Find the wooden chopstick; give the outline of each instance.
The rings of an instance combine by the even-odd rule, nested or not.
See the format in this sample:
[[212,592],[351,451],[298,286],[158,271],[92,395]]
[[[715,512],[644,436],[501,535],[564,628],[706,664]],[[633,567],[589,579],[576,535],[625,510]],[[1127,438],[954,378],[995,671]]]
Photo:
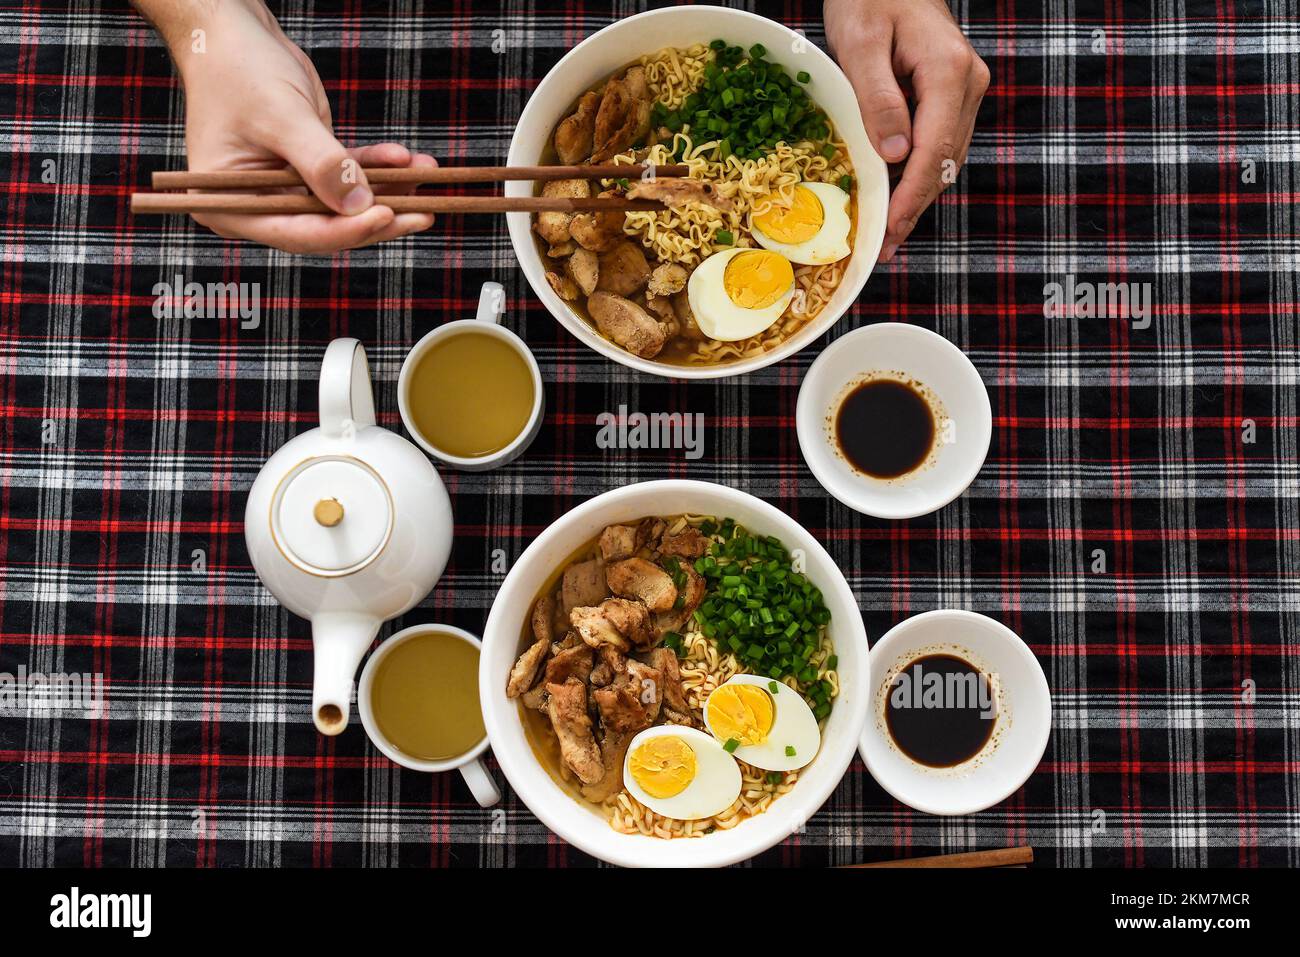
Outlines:
[[[366,179],[373,184],[400,184],[407,185],[499,182],[513,180],[549,181],[563,179],[639,178],[646,167],[640,164],[602,164],[552,166],[476,167],[364,168]],[[247,189],[302,186],[305,182],[294,169],[277,170],[247,170],[200,172],[186,171],[157,171],[152,174],[153,189]],[[667,178],[688,176],[689,168],[683,164],[655,166],[654,176]]]
[[[453,196],[396,196],[376,195],[375,204],[388,206],[396,212],[446,213],[567,212],[658,210],[666,208],[662,202],[648,200],[631,200],[621,197],[596,197],[584,199],[559,197]],[[136,193],[131,195],[131,212],[138,214],[189,214],[198,213],[265,214],[333,213],[326,205],[314,196],[295,194],[244,194]]]
[[844,865],[848,868],[864,869],[875,868],[987,868],[1025,866],[1033,862],[1033,848],[1027,845],[1007,848],[969,852],[859,864]]

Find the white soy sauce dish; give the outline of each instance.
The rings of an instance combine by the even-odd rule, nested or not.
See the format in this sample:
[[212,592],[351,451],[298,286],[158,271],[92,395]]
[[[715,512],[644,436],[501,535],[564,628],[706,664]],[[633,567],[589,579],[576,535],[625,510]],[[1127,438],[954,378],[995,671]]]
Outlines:
[[[936,815],[962,815],[980,812],[1008,798],[1023,785],[1041,761],[1050,733],[1052,713],[1049,688],[1040,662],[1019,636],[992,618],[966,610],[938,610],[918,614],[899,623],[873,644],[869,655],[873,689],[868,717],[858,749],[873,778],[895,799],[917,810]],[[935,656],[960,659],[988,679],[995,716],[986,740],[966,761],[942,767],[923,763],[900,746],[886,716],[890,696],[901,695],[899,700],[920,702],[899,675],[915,676],[913,666]]]
[[[796,412],[797,433],[803,457],[819,483],[839,501],[858,512],[884,519],[907,519],[931,513],[953,501],[969,487],[985,461],[992,435],[991,405],[983,381],[971,361],[952,342],[929,330],[903,323],[879,323],[857,329],[835,340],[812,364],[801,385]],[[843,443],[837,421],[846,405],[864,385],[891,383],[913,393],[915,406],[928,408],[930,439],[918,446],[915,466],[897,475],[871,475],[852,460]],[[880,448],[880,444],[901,442],[902,436],[883,427],[875,450],[886,457],[900,449]]]

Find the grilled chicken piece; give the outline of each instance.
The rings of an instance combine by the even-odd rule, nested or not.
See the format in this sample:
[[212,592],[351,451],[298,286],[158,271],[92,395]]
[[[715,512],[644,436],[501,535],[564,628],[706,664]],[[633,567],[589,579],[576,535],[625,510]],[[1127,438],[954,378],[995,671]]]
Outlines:
[[545,640],[549,642],[554,640],[553,622],[555,617],[555,598],[551,595],[545,595],[538,599],[534,606],[531,618],[531,627],[534,638],[538,640]]
[[709,548],[709,541],[699,530],[691,526],[687,526],[681,531],[675,534],[662,536],[660,543],[660,551],[662,555],[676,556],[692,560],[702,557]]
[[581,793],[584,798],[595,803],[601,803],[619,792],[623,786],[623,766],[628,748],[634,735],[630,733],[613,732],[607,729],[600,745],[600,749],[604,772],[600,781],[594,785],[586,785],[581,788]]
[[668,297],[682,291],[686,286],[689,276],[688,271],[678,263],[662,263],[654,269],[648,284],[649,291],[657,297]]
[[632,689],[645,709],[651,725],[659,716],[664,698],[664,676],[661,670],[635,659],[628,659],[627,663],[626,676],[616,680],[615,685],[625,684]]
[[[623,230],[626,213],[620,210],[606,210],[573,214],[538,214],[542,215],[571,215],[571,221],[568,225],[569,233],[576,242],[584,248],[598,252],[608,251],[625,238]],[[600,193],[599,197],[611,197],[617,195],[612,189]]]
[[576,300],[579,294],[579,288],[574,280],[567,272],[562,274],[551,271],[545,271],[545,278],[555,293],[562,299],[569,302]]
[[582,638],[589,645],[596,648],[606,643],[625,653],[632,647],[649,648],[654,642],[655,636],[652,630],[649,611],[643,603],[620,598],[611,598],[601,602],[600,606],[574,608],[571,614],[571,622]]
[[595,650],[600,664],[608,666],[612,675],[616,677],[626,671],[628,657],[617,648],[608,644],[603,644]]
[[706,341],[708,338],[699,327],[689,304],[688,292],[684,290],[673,296],[673,306],[678,321],[679,333],[695,341]]
[[584,162],[592,155],[596,115],[601,102],[601,94],[591,91],[581,97],[575,112],[560,123],[555,132],[554,143],[556,153],[561,163],[567,165],[576,165]]
[[646,298],[646,310],[658,318],[667,338],[671,338],[678,333],[678,325],[674,309],[670,298],[647,293]]
[[667,527],[666,522],[656,516],[642,520],[637,529],[638,541],[638,549],[642,547],[648,547],[653,550],[657,550],[659,541]]
[[668,632],[681,632],[689,622],[695,610],[704,599],[707,587],[705,580],[689,562],[681,562],[679,567],[687,578],[686,584],[681,591],[682,601],[679,606],[669,611],[656,615],[654,621],[654,629],[658,639]]
[[645,654],[644,658],[650,666],[659,670],[662,675],[663,709],[665,713],[675,712],[689,723],[695,722],[682,687],[677,653],[667,648],[657,647]]
[[625,75],[622,79],[612,80],[607,84],[596,115],[593,137],[593,153],[591,159],[592,163],[602,163],[623,152],[647,135],[650,127],[650,103],[643,72],[638,76]]
[[555,246],[550,246],[547,250],[547,256],[551,258],[562,258],[570,256],[578,247],[570,240]]
[[610,589],[614,594],[627,598],[640,599],[651,612],[664,612],[670,610],[677,599],[677,590],[670,575],[657,565],[642,558],[629,558],[606,567],[606,579]]
[[548,699],[545,682],[541,682],[528,691],[521,695],[518,700],[526,707],[531,709],[545,712]]
[[[560,212],[543,212],[538,214],[535,229],[542,239],[552,246],[561,246],[571,239],[570,227],[575,214]],[[591,194],[590,182],[582,179],[549,181],[543,186],[542,197],[588,198]],[[620,212],[620,229],[622,216]]]
[[597,287],[600,271],[599,258],[596,253],[583,247],[576,247],[567,262],[566,266],[568,273],[577,285],[584,296],[590,295]]
[[537,676],[539,668],[549,652],[550,642],[545,639],[539,639],[520,656],[509,675],[506,692],[508,698],[515,698],[527,691],[532,687]]
[[588,309],[601,332],[616,343],[635,355],[644,358],[653,358],[662,350],[667,338],[662,325],[636,303],[615,294],[599,290],[588,297]]
[[586,682],[592,670],[594,654],[592,648],[584,643],[580,643],[571,647],[554,652],[546,666],[545,683],[563,683],[572,678]]
[[633,681],[626,681],[592,691],[592,697],[599,709],[602,725],[607,731],[636,733],[650,726],[658,714],[661,697],[657,684],[653,678],[646,677],[648,684],[644,687]]
[[566,615],[570,617],[573,608],[597,605],[610,594],[606,581],[604,563],[598,559],[570,565],[563,574],[561,589],[561,603]]
[[547,712],[559,742],[562,760],[584,784],[590,785],[599,782],[605,773],[599,747],[594,738],[592,723],[587,711],[587,689],[582,681],[571,679],[563,683],[549,683],[545,686],[548,693]]
[[735,205],[728,199],[718,196],[711,183],[697,179],[648,177],[631,183],[626,195],[630,199],[642,199],[659,201],[673,207],[694,204],[705,204],[724,212],[731,212]]
[[652,272],[640,245],[624,239],[599,257],[599,269],[596,289],[626,297],[634,295],[646,286]]
[[611,525],[604,529],[599,540],[599,546],[602,557],[607,562],[617,561],[633,556],[639,547],[638,542],[638,528],[622,525]]

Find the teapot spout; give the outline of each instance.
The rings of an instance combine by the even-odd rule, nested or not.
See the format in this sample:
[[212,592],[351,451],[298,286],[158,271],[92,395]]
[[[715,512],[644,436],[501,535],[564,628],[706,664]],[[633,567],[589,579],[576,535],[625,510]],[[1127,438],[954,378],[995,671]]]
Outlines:
[[381,623],[377,617],[353,612],[333,612],[316,615],[312,620],[314,654],[313,719],[318,732],[330,736],[339,734],[347,726],[354,678],[361,660],[377,633]]

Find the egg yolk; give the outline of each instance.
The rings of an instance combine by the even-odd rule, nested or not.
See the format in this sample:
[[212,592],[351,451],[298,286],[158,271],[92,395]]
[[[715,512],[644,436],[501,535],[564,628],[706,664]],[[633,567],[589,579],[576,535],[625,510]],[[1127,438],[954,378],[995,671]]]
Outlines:
[[734,739],[741,745],[757,745],[766,740],[774,722],[774,706],[771,696],[762,688],[749,684],[732,684],[722,686],[713,692],[708,699],[708,707],[711,729],[718,738],[724,741]]
[[820,200],[813,191],[803,187],[796,187],[793,193],[793,203],[788,207],[782,206],[780,196],[770,195],[766,198],[772,203],[766,212],[753,216],[753,226],[765,235],[778,242],[792,244],[807,242],[818,233],[824,222],[824,211]]
[[628,765],[631,776],[646,793],[655,798],[670,798],[680,793],[696,778],[697,760],[694,750],[681,738],[668,735],[663,735],[651,738],[643,743],[630,755]]
[[761,309],[773,305],[790,289],[794,282],[793,268],[790,262],[781,255],[765,250],[748,250],[733,257],[726,265],[723,276],[723,283],[726,294],[736,306],[747,309]]

